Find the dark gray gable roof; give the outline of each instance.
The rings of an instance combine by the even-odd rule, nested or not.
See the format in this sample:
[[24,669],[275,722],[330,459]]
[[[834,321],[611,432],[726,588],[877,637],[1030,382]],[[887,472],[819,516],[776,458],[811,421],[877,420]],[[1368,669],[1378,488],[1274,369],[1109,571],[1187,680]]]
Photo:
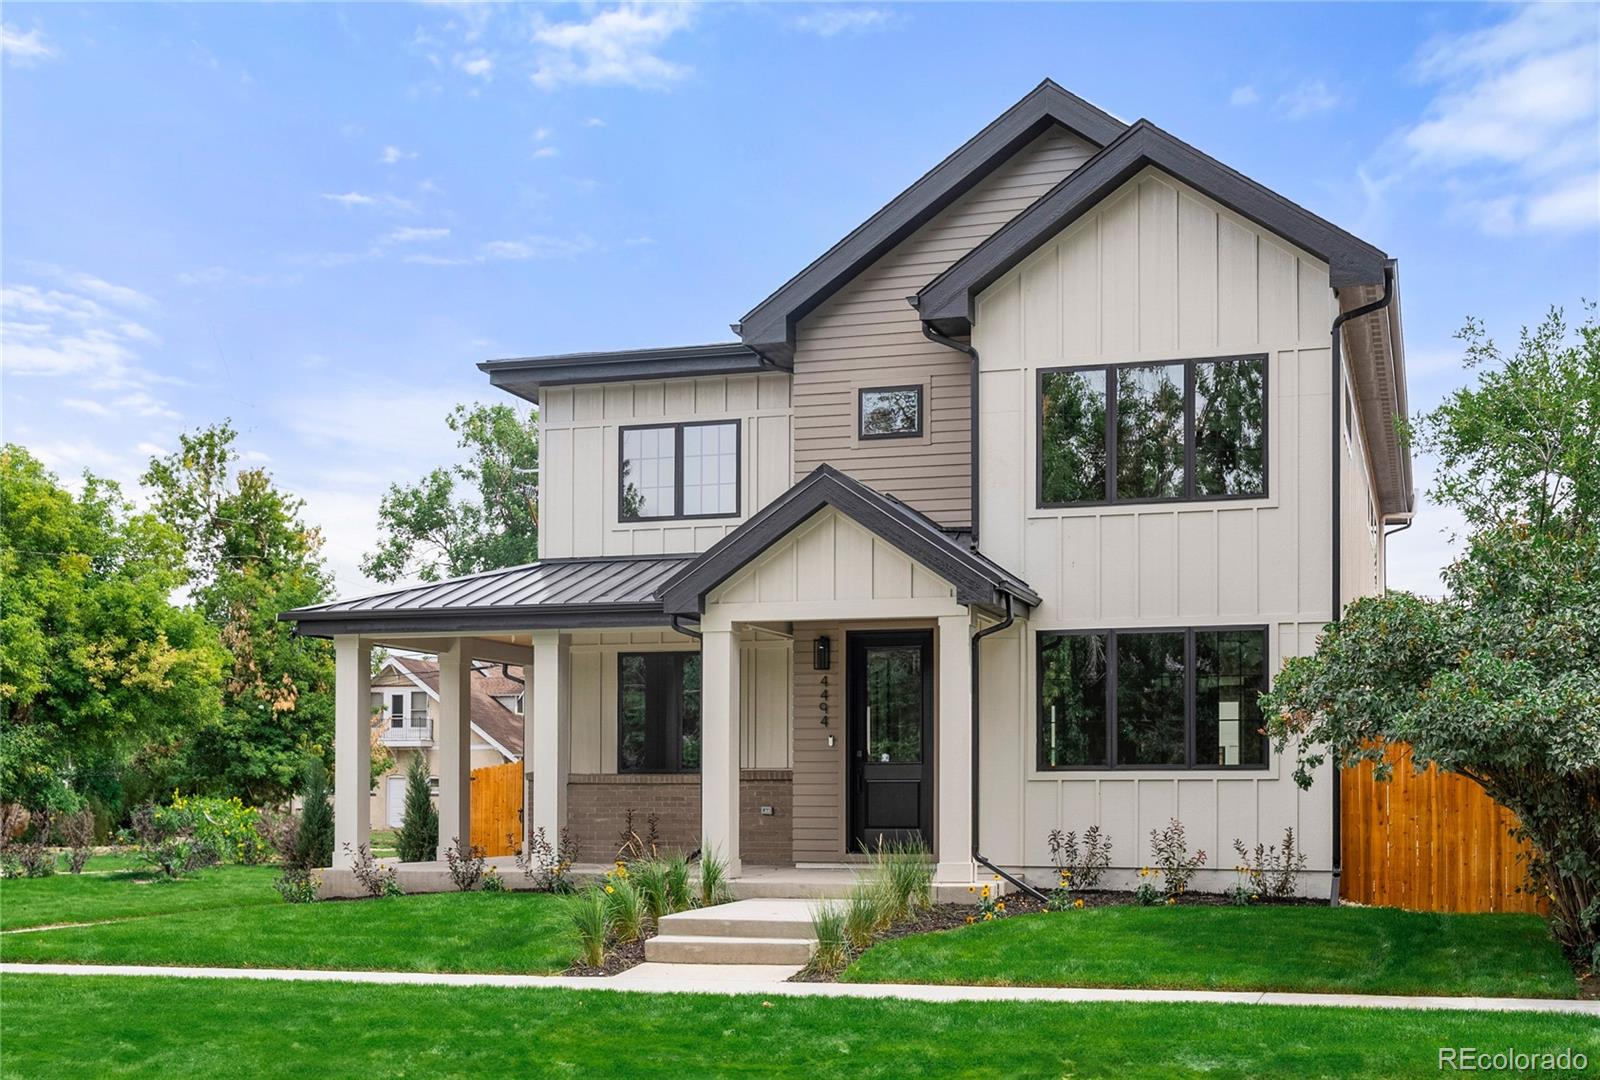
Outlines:
[[693,554],[556,559],[282,612],[279,619],[296,622],[301,633],[317,636],[351,633],[481,631],[655,625],[667,622],[654,593],[665,580],[697,559]]
[[1098,147],[1107,145],[1126,130],[1122,122],[1047,79],[1036,88],[753,309],[734,328],[746,345],[783,364],[792,362],[796,323],[869,265],[966,192],[1052,125],[1061,125]]
[[912,300],[924,322],[945,334],[969,332],[975,296],[1146,167],[1152,166],[1199,190],[1231,210],[1330,264],[1330,285],[1337,287],[1383,281],[1385,253],[1224,165],[1145,120],[1139,122],[923,288]]
[[478,364],[479,369],[488,374],[492,385],[536,403],[540,388],[546,386],[751,373],[774,367],[753,349],[738,342],[710,344],[600,352],[588,352],[492,360]]
[[832,506],[954,586],[959,602],[999,610],[1006,594],[1028,606],[1039,603],[1040,597],[1022,581],[987,558],[968,549],[925,516],[824,463],[786,492],[662,584],[657,594],[667,615],[698,615],[703,611],[705,595],[819,511]]

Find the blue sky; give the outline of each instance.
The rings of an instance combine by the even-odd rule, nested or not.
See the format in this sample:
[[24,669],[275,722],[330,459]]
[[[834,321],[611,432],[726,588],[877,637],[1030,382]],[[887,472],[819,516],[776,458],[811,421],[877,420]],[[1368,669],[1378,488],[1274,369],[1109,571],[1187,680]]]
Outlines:
[[[1046,76],[1125,119],[1149,119],[1400,258],[1413,407],[1426,407],[1463,380],[1451,334],[1473,313],[1507,344],[1548,306],[1600,295],[1600,9],[1593,6],[1353,5],[765,5],[516,7],[480,5],[8,5],[4,8],[0,275],[4,284],[3,437],[27,445],[66,478],[87,468],[131,484],[150,454],[173,448],[179,431],[231,416],[247,455],[307,499],[343,593],[367,587],[358,570],[383,489],[454,457],[443,417],[453,402],[496,399],[473,363],[507,355],[725,340],[736,318]],[[1391,584],[1434,591],[1450,522],[1426,509],[1417,527],[1394,543]]]

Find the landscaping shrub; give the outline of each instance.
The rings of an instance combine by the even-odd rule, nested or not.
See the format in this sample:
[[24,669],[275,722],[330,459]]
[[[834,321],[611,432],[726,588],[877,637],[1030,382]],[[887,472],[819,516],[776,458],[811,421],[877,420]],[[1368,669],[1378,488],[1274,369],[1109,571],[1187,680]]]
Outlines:
[[58,830],[62,840],[68,849],[68,869],[73,875],[81,874],[90,858],[95,838],[95,815],[91,808],[86,806],[75,813],[66,815],[62,819]]
[[485,873],[486,861],[483,848],[476,845],[464,846],[460,837],[453,837],[451,844],[446,850],[446,859],[450,876],[456,888],[463,892],[470,891],[480,885]]
[[905,919],[932,906],[932,867],[927,858],[927,848],[919,838],[905,841],[880,842],[872,863],[874,874],[884,891],[885,913],[891,924]]
[[140,860],[170,880],[217,863],[220,858],[216,848],[199,837],[192,814],[186,810],[145,804],[136,808],[130,816],[129,835],[138,848],[137,854]]
[[1281,899],[1293,896],[1298,875],[1304,870],[1308,856],[1297,848],[1293,827],[1285,828],[1283,846],[1281,850],[1275,845],[1267,846],[1258,843],[1251,853],[1240,839],[1234,839],[1234,848],[1242,860],[1242,868],[1250,880],[1252,891],[1258,896]]
[[488,893],[503,893],[508,891],[507,885],[496,868],[490,867],[483,874],[481,885],[482,891]]
[[644,913],[657,925],[664,915],[671,913],[667,893],[667,866],[661,859],[647,859],[635,863],[631,868],[630,877],[638,893]]
[[645,907],[639,892],[631,879],[625,866],[619,865],[617,870],[607,874],[603,888],[607,900],[609,920],[617,941],[623,944],[639,940],[643,936]]
[[334,847],[334,825],[327,771],[320,761],[310,759],[304,767],[301,794],[303,804],[296,836],[297,849],[295,864],[308,869],[331,866]]
[[49,846],[53,816],[48,810],[35,810],[27,821],[27,833],[20,841],[8,844],[8,852],[15,867],[15,872],[30,878],[48,877],[56,872],[55,854]]
[[286,903],[310,903],[319,901],[320,873],[290,867],[286,867],[273,884],[275,889]]
[[437,854],[439,827],[437,810],[431,797],[427,761],[423,753],[412,754],[408,768],[402,827],[397,835],[397,855],[401,862],[422,862],[433,861]]
[[1098,884],[1103,872],[1110,866],[1111,837],[1103,836],[1097,823],[1085,830],[1081,842],[1076,831],[1063,832],[1058,829],[1052,830],[1048,837],[1049,850],[1059,878],[1070,881],[1078,889],[1092,889]]
[[869,879],[858,879],[852,888],[844,904],[843,933],[852,950],[859,952],[867,948],[883,921],[884,891],[876,882]]
[[666,860],[665,871],[666,905],[669,912],[677,912],[687,910],[694,905],[691,890],[691,870],[687,857],[680,853],[672,856]]
[[635,828],[635,811],[630,808],[625,811],[625,822],[619,834],[616,859],[626,862],[654,858],[659,854],[660,839],[659,834],[659,813],[651,812],[647,818],[647,831],[642,838]]
[[1148,867],[1142,867],[1139,871],[1140,881],[1133,894],[1136,902],[1144,906],[1151,906],[1159,902],[1162,897],[1162,890],[1155,885],[1152,878],[1160,876],[1161,870],[1153,870]]
[[703,846],[700,861],[700,872],[698,906],[709,907],[725,903],[733,898],[727,875],[727,863],[715,851],[707,846]]
[[255,808],[246,806],[237,796],[230,798],[187,796],[174,792],[170,809],[188,816],[194,827],[196,836],[218,852],[219,860],[246,865],[255,865],[265,861],[270,852],[257,826],[260,814]]
[[575,860],[576,844],[569,829],[561,829],[559,849],[552,847],[542,826],[535,829],[529,843],[515,855],[516,864],[526,878],[533,882],[539,891],[557,893],[572,892],[573,886],[568,875],[572,864]]
[[847,965],[850,955],[850,948],[845,928],[846,910],[842,905],[830,900],[818,904],[812,911],[813,935],[816,939],[816,947],[807,969],[818,974],[834,974],[840,971]]
[[977,912],[966,919],[969,924],[981,921],[989,921],[1006,916],[1006,905],[997,888],[1000,879],[997,875],[994,879],[995,885],[987,883],[980,886],[970,886],[969,890],[977,893]]
[[598,968],[604,965],[607,940],[610,927],[610,909],[607,896],[599,887],[592,885],[570,900],[569,914],[578,939],[581,958],[590,967]]
[[1201,849],[1191,856],[1188,851],[1184,827],[1178,819],[1172,818],[1164,829],[1151,831],[1152,849],[1164,880],[1165,893],[1170,899],[1186,892],[1193,875],[1207,860],[1206,853]]
[[[373,898],[398,896],[404,894],[398,882],[395,867],[379,864],[372,854],[369,846],[363,842],[353,853],[352,872],[363,889]],[[352,852],[348,843],[343,848],[348,853]]]

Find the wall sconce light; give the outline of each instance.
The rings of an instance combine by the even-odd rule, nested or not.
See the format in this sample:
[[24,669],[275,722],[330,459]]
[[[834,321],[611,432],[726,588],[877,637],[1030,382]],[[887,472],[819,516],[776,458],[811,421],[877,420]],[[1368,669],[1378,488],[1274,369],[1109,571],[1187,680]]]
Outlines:
[[814,640],[813,653],[813,664],[814,670],[823,671],[829,670],[831,665],[831,639],[825,635],[820,635]]

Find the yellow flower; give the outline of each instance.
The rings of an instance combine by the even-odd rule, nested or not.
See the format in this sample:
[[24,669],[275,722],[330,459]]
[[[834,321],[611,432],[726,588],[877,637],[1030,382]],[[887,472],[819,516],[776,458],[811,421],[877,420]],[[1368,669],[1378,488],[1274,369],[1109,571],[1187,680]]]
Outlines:
[[976,890],[975,886],[969,886],[968,890],[970,894],[971,893],[976,891]]
[[996,874],[993,879],[995,882],[999,882],[1001,879],[1000,875]]
[[1005,903],[1002,901],[996,903],[996,910],[1001,911],[1005,911]]
[[988,898],[990,895],[990,886],[986,884],[982,887],[980,895],[984,898]]
[[973,916],[970,915],[966,917],[965,921],[967,925],[972,925],[975,921]]
[[1082,909],[1085,905],[1084,899],[1079,899],[1075,900],[1074,905],[1075,909]]
[[1175,897],[1170,897],[1166,900],[1166,904],[1169,906],[1175,905],[1177,901]]
[[990,912],[989,913],[985,913],[984,918],[985,921],[992,921],[994,917],[994,913]]
[[614,887],[608,884],[605,887],[604,891],[608,894],[614,893]]
[[1063,870],[1061,873],[1062,880],[1070,880],[1072,876],[1071,872],[1067,870]]

